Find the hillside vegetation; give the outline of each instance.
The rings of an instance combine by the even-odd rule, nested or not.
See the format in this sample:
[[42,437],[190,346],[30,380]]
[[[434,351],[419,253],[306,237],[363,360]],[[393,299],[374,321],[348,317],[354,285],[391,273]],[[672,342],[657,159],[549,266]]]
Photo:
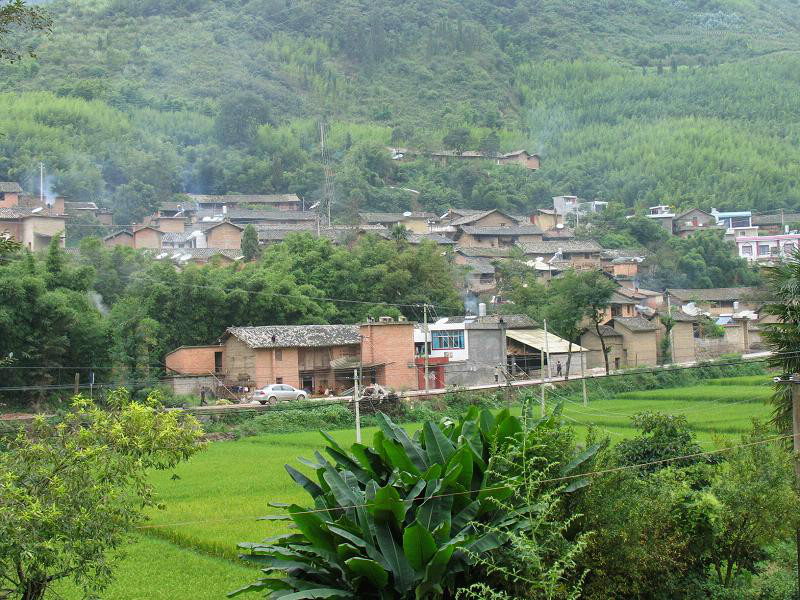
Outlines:
[[[718,208],[740,206],[762,210],[799,207],[797,115],[800,101],[800,8],[794,0],[698,0],[589,2],[490,0],[379,1],[189,0],[60,0],[49,5],[56,21],[53,35],[33,39],[38,57],[0,67],[0,179],[22,180],[34,190],[37,162],[45,160],[61,193],[120,207],[120,222],[143,215],[154,204],[181,192],[295,192],[313,200],[320,192],[319,120],[329,123],[329,148],[337,171],[337,212],[342,219],[356,209],[441,208],[449,205],[496,206],[519,211],[546,204],[553,194],[572,193],[640,206],[663,202]],[[533,174],[509,167],[437,167],[423,161],[398,168],[385,155],[386,144],[441,148],[443,135],[460,127],[470,131],[472,147],[493,151],[525,147],[543,156],[543,169]],[[417,202],[391,185],[421,190]]]

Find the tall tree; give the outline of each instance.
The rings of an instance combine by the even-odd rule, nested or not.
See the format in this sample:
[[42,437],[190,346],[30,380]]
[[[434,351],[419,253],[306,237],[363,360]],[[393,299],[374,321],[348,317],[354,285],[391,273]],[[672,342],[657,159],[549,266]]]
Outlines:
[[451,149],[457,154],[463,153],[469,146],[472,142],[472,135],[468,128],[460,127],[450,131],[442,138],[442,142],[445,147]]
[[245,260],[249,262],[258,258],[260,251],[258,238],[258,234],[255,228],[252,224],[248,224],[243,231],[241,242],[241,249]]
[[135,526],[145,519],[144,509],[156,505],[156,497],[147,476],[151,469],[162,470],[171,468],[199,450],[202,431],[194,418],[181,413],[164,411],[158,396],[150,394],[146,402],[133,402],[123,389],[108,395],[109,410],[100,409],[81,396],[74,397],[72,408],[61,420],[37,420],[30,433],[23,430],[8,442],[4,441],[0,459],[0,507],[0,595],[28,600],[42,600],[56,581],[71,578],[83,587],[87,598],[104,588],[112,579],[115,557],[112,552],[125,544]]
[[606,374],[610,372],[608,353],[605,340],[600,326],[605,318],[610,299],[616,286],[602,271],[589,271],[579,274],[580,284],[576,290],[578,301],[584,306],[585,314],[593,325],[600,342],[604,360]]

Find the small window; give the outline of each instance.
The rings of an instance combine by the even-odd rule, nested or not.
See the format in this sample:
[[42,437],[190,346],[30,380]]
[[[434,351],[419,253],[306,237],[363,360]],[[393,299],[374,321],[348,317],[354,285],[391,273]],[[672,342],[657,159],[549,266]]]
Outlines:
[[276,361],[282,361],[282,349],[278,349],[275,351],[275,355]]
[[770,253],[770,246],[766,244],[759,244],[758,247],[758,254],[761,256],[769,255]]
[[281,377],[277,377],[276,380],[276,384],[282,384],[283,382],[283,378]]
[[746,244],[741,247],[741,254],[744,256],[752,256],[753,252],[753,248],[751,244]]

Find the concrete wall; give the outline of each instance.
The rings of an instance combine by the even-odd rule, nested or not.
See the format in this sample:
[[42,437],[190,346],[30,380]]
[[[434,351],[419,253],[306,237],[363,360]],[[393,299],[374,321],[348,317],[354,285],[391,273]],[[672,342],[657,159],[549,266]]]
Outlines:
[[478,326],[466,328],[467,346],[473,349],[466,360],[448,363],[445,367],[446,386],[467,386],[494,383],[494,375],[496,366],[505,369],[507,352],[504,331],[498,328],[483,328]]
[[657,338],[655,330],[645,331],[633,331],[626,328],[622,325],[615,322],[615,328],[623,337],[624,357],[623,366],[630,368],[646,366],[656,366],[658,363]]
[[[594,331],[587,331],[581,336],[580,345],[589,350],[585,358],[587,368],[604,368],[605,366],[600,340]],[[624,367],[623,338],[618,336],[606,336],[605,341],[607,349],[610,349],[609,356],[609,368],[614,369],[618,361],[620,367]]]
[[242,232],[239,228],[229,223],[223,223],[213,228],[206,231],[206,237],[207,247],[211,248],[232,249],[240,249]]
[[34,251],[47,248],[52,238],[58,236],[60,237],[60,244],[62,248],[65,245],[64,236],[66,221],[64,217],[52,217],[43,215],[27,217],[22,220],[21,231],[21,240],[26,247]]
[[165,364],[167,369],[180,374],[207,374],[215,371],[215,353],[224,351],[224,346],[214,346],[191,346],[178,348],[165,356]]
[[144,228],[134,232],[134,247],[136,248],[161,249],[161,233],[149,228]]
[[[217,382],[213,377],[209,376],[187,375],[179,375],[162,378],[161,382],[167,385],[175,395],[182,396],[186,395],[199,396],[202,388],[209,390],[216,390]],[[206,401],[212,404],[211,399],[207,394]]]

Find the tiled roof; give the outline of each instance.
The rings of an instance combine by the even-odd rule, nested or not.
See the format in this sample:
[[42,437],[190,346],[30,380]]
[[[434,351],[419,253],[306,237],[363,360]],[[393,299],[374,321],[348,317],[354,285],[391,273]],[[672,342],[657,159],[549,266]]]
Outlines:
[[[620,337],[623,335],[614,329],[610,326],[606,325],[599,325],[600,334],[604,337]],[[594,333],[596,332],[594,327],[587,327],[587,331]]]
[[35,207],[33,208],[15,206],[15,207],[0,208],[0,219],[18,219],[33,216],[49,218],[54,218],[65,219],[64,215],[49,214],[47,210]]
[[604,249],[594,240],[573,240],[545,240],[538,242],[518,243],[518,246],[522,249],[525,254],[552,254],[561,249],[566,253],[575,252],[595,252],[599,253]]
[[96,203],[92,202],[77,202],[65,201],[64,204],[65,211],[74,210],[98,210]]
[[8,182],[0,181],[0,193],[21,193],[23,190],[17,182]]
[[127,235],[132,237],[133,236],[132,232],[126,229],[122,229],[114,232],[108,235],[102,239],[107,240],[111,239],[120,235]]
[[670,295],[682,301],[734,301],[746,298],[754,298],[760,290],[754,287],[735,287],[733,288],[690,289],[669,288],[665,291]]
[[248,327],[232,327],[227,329],[226,334],[234,336],[252,348],[256,349],[265,348],[302,347],[324,347],[346,345],[356,345],[360,343],[359,330],[358,325],[301,325],[299,326],[270,326]]
[[186,231],[184,232],[165,232],[162,237],[162,243],[180,243],[185,242],[192,237],[193,231]]
[[541,235],[542,231],[538,226],[534,225],[497,226],[490,227],[471,226],[464,226],[461,228],[464,233],[471,235],[509,236],[524,235]]
[[470,268],[472,272],[479,274],[487,274],[489,273],[494,274],[497,270],[490,260],[478,257],[471,257],[466,259],[464,266]]
[[789,224],[795,222],[800,221],[800,213],[796,213],[784,212],[784,214],[756,215],[751,216],[753,225],[774,225]]
[[150,251],[151,254],[155,252],[155,258],[163,260],[174,260],[180,262],[186,262],[192,260],[208,260],[217,255],[221,255],[233,260],[237,260],[242,258],[242,251],[238,249],[202,248],[181,248],[177,249],[163,248],[159,250]]
[[565,228],[557,228],[545,230],[543,232],[543,240],[568,239],[572,239],[575,235],[574,230],[569,228],[563,227]]
[[375,212],[373,213],[360,213],[359,216],[368,223],[398,222],[402,221],[404,217],[402,213],[391,213],[385,212],[383,213]]
[[671,317],[677,322],[695,322],[699,320],[699,317],[695,315],[690,315],[681,310],[676,310],[672,312]]
[[204,210],[198,211],[197,216],[200,220],[204,217],[215,217],[219,219],[227,218],[231,220],[250,221],[254,222],[261,221],[267,221],[284,222],[288,223],[300,221],[315,221],[318,215],[314,212],[290,211],[264,211],[235,208],[227,210],[224,214],[218,211],[208,210]]
[[420,241],[429,240],[434,242],[440,245],[454,245],[456,242],[447,237],[436,233],[428,233],[426,234],[420,234],[418,237]]
[[238,194],[218,195],[208,195],[188,194],[194,201],[202,203],[212,203],[225,204],[229,203],[248,204],[275,204],[291,202],[292,203],[300,203],[300,198],[295,194],[278,194],[256,195],[242,195]]
[[611,296],[609,300],[610,304],[636,304],[637,300],[625,294],[619,293],[618,291],[614,291]]
[[477,316],[455,316],[446,318],[443,322],[449,324],[464,323],[468,326],[472,324],[489,325],[499,325],[501,318],[506,328],[531,328],[536,326],[535,322],[526,315],[520,314],[495,315]]
[[510,256],[510,248],[492,248],[460,246],[456,250],[456,252],[467,257],[488,257],[505,258]]
[[632,331],[654,331],[658,329],[656,325],[643,317],[637,317],[616,317],[613,319],[614,323],[618,323]]
[[495,212],[498,212],[516,221],[517,219],[503,212],[496,209],[490,209],[485,211],[469,214],[464,216],[450,221],[450,225],[468,225],[481,219]]

